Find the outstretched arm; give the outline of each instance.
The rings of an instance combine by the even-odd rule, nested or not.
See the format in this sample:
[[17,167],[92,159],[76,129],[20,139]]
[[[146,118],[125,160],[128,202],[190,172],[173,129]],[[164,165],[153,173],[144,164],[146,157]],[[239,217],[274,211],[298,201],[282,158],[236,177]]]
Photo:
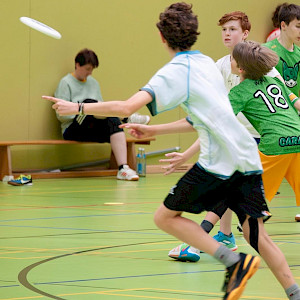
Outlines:
[[129,123],[120,125],[121,128],[125,128],[129,129],[129,134],[136,138],[145,138],[157,135],[169,134],[174,133],[181,133],[190,132],[195,130],[191,124],[184,118],[184,119],[179,120],[174,122],[163,124],[153,125],[149,125],[133,124]]
[[[83,109],[83,113],[89,115],[101,116],[108,117],[114,116],[119,117],[127,117],[129,116],[144,106],[152,101],[152,96],[148,92],[140,91],[125,101],[114,101],[91,103],[84,103]],[[78,103],[74,103],[57,98],[52,97],[48,96],[42,96],[42,98],[53,102],[52,108],[56,110],[59,115],[63,116],[70,115],[74,115],[78,114],[78,110],[79,106]]]
[[187,161],[195,154],[200,151],[200,142],[198,138],[193,145],[189,147],[186,151],[182,153],[176,152],[168,153],[164,155],[169,158],[165,159],[160,159],[159,161],[163,163],[169,163],[169,164],[162,167],[162,168],[166,170],[165,175],[171,174],[172,173],[177,169],[184,163]]

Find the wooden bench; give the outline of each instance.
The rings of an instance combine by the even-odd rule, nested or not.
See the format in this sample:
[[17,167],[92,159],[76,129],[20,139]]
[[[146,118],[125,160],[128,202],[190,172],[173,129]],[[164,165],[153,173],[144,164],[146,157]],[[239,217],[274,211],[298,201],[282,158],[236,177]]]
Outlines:
[[[36,145],[66,145],[95,144],[99,144],[92,142],[82,142],[63,140],[32,140],[22,141],[0,141],[0,180],[2,180],[4,176],[18,175],[18,173],[13,173],[12,166],[11,147],[21,145],[25,146]],[[34,178],[46,178],[69,177],[75,177],[98,176],[111,176],[117,174],[117,164],[113,152],[111,152],[110,162],[109,169],[97,171],[73,171],[53,173],[51,172],[41,172],[34,174],[32,174]],[[155,141],[155,138],[139,139],[127,138],[127,156],[128,164],[132,169],[136,169],[136,155],[135,144],[149,145],[151,141]]]

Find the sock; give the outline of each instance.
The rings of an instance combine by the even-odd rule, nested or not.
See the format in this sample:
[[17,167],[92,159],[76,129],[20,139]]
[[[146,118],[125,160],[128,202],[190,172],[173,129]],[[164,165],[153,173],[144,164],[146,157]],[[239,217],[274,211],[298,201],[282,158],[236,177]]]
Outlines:
[[226,246],[222,245],[220,245],[220,246],[215,253],[214,256],[216,259],[227,267],[229,267],[233,265],[239,261],[240,260],[240,256],[227,248]]
[[117,168],[120,170],[125,166],[123,165],[121,165]]
[[285,290],[286,293],[288,297],[288,299],[295,300],[296,300],[300,299],[300,289],[298,285],[298,284],[294,283],[296,284],[294,284]]
[[200,225],[207,233],[211,233],[209,232],[213,229],[214,225],[210,222],[206,220],[203,220],[201,224]]

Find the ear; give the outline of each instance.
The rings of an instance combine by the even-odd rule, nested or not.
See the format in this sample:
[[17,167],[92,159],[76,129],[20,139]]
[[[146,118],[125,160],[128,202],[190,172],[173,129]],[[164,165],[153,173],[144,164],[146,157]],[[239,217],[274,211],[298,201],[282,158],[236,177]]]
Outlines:
[[243,32],[243,40],[246,40],[248,38],[249,32],[250,31],[246,30]]
[[281,21],[280,26],[280,30],[285,30],[288,25],[283,21]]

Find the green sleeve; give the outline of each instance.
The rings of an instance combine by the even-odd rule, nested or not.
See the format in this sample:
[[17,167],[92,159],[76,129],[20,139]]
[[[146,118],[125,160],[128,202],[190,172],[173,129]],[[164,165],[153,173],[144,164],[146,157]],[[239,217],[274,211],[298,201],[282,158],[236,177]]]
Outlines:
[[229,95],[229,99],[232,107],[235,114],[236,116],[239,112],[243,111],[244,107],[243,95],[239,91],[235,86],[230,92]]

